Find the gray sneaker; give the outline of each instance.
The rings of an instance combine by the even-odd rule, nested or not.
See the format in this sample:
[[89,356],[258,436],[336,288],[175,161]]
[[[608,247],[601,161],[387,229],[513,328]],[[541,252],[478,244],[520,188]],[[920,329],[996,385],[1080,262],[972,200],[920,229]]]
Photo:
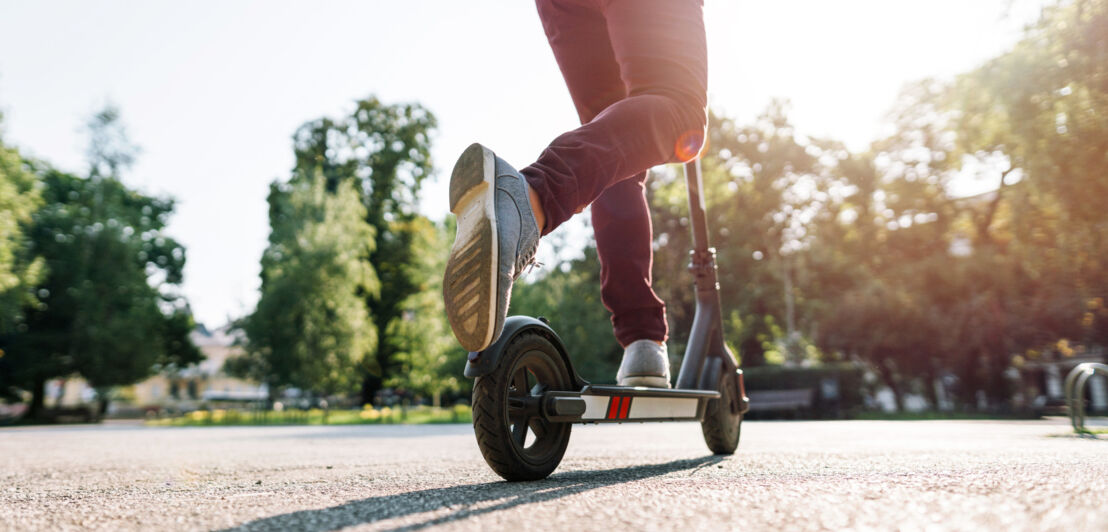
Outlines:
[[525,267],[533,262],[541,234],[530,205],[526,181],[518,172],[488,149],[476,143],[466,149],[455,164],[450,181],[450,208],[457,218],[457,231],[445,272],[443,290],[446,311],[451,327],[460,344],[469,351],[482,351],[501,335],[509,303],[512,284],[520,275]]
[[654,341],[645,339],[633,342],[626,347],[621,364],[617,374],[617,383],[621,386],[636,386],[660,388],[670,388],[669,362],[665,345]]

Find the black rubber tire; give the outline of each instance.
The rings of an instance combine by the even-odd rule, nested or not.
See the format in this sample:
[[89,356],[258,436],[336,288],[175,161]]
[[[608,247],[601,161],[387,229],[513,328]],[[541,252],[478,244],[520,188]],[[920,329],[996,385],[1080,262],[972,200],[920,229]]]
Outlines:
[[739,442],[741,430],[742,412],[732,412],[732,398],[739,394],[736,379],[723,377],[719,388],[722,397],[709,401],[704,418],[701,424],[703,436],[708,447],[715,455],[729,455],[734,454]]
[[[508,481],[538,480],[549,476],[559,465],[568,444],[571,428],[570,423],[550,423],[538,417],[518,418],[527,420],[524,424],[523,443],[518,442],[512,430],[517,427],[509,413],[509,396],[518,404],[547,390],[570,390],[572,381],[567,368],[559,352],[546,338],[536,333],[524,333],[512,340],[495,370],[491,373],[476,379],[472,398],[474,427],[478,445],[485,460],[496,473]],[[521,370],[527,385],[518,386]],[[535,437],[530,445],[525,445],[528,433]],[[530,383],[532,376],[536,384],[532,387]]]

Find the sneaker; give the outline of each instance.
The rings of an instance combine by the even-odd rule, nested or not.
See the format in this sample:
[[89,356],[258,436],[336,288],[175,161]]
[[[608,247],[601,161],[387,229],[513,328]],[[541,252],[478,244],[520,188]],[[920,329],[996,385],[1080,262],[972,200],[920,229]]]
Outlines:
[[527,184],[522,175],[488,149],[476,143],[466,149],[455,164],[450,181],[450,209],[457,219],[457,230],[444,275],[443,292],[447,316],[454,333],[462,347],[473,352],[484,350],[501,335],[508,307],[512,285],[526,266],[534,262],[540,234],[530,203]]
[[644,339],[632,342],[625,349],[621,365],[617,374],[617,383],[621,386],[637,386],[659,388],[671,388],[670,382],[669,364],[666,346],[655,341]]

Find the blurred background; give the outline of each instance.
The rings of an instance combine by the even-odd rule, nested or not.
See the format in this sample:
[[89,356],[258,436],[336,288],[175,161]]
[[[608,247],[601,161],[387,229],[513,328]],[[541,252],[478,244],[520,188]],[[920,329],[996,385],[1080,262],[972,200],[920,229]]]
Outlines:
[[[428,419],[464,421],[471,382],[462,377],[464,354],[451,335],[441,304],[441,274],[453,232],[444,194],[452,161],[470,142],[481,141],[518,166],[526,166],[555,135],[576,126],[573,108],[530,2],[221,2],[217,4],[42,2],[0,2],[0,424],[139,417],[167,423],[288,421],[383,422],[423,404]],[[708,2],[710,134],[703,165],[712,244],[717,248],[727,341],[743,363],[755,418],[938,417],[1041,416],[1061,408],[1063,376],[1077,363],[1108,359],[1108,238],[1108,2],[1102,0],[848,1]],[[585,215],[543,240],[542,263],[517,287],[511,313],[547,316],[570,349],[579,372],[592,382],[613,383],[621,352],[599,298],[599,266]],[[684,183],[678,167],[658,167],[648,183],[655,231],[655,283],[669,310],[671,363],[679,365],[693,311]],[[1093,410],[1108,411],[1108,386],[1099,375],[1090,381],[1087,398]],[[475,65],[510,73],[512,83],[486,84]]]

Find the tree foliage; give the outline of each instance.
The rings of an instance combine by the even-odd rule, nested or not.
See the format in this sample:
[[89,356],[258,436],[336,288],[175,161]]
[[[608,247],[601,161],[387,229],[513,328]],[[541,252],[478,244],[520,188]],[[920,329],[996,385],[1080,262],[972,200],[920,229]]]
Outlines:
[[[1099,258],[1108,255],[1102,236],[1106,219],[1098,204],[1108,197],[1103,170],[1108,159],[1108,87],[1103,84],[1108,46],[1108,2],[1078,0],[1054,5],[1012,50],[949,82],[925,80],[907,87],[893,112],[894,134],[874,144],[870,153],[849,157],[837,173],[856,199],[848,208],[850,223],[825,223],[816,228],[824,240],[812,249],[826,257],[848,248],[842,238],[868,248],[864,253],[843,255],[850,262],[824,262],[831,270],[856,272],[818,321],[823,348],[858,356],[874,365],[899,397],[899,384],[916,382],[926,395],[939,372],[956,376],[954,391],[962,404],[976,404],[981,391],[990,405],[1004,405],[1013,392],[1004,372],[1028,359],[1072,356],[1075,352],[1104,343],[1101,303],[1108,288]],[[993,183],[994,191],[968,199],[950,193],[953,181],[970,177]]]
[[35,176],[17,150],[4,144],[0,138],[0,334],[13,331],[17,324],[22,321],[22,306],[35,302],[31,288],[42,275],[42,261],[29,255],[25,226],[30,220],[33,212],[41,203],[40,191]]
[[[890,114],[891,134],[856,153],[836,141],[799,136],[788,119],[786,104],[775,101],[749,125],[712,114],[703,173],[711,242],[717,249],[727,337],[747,365],[848,359],[866,363],[901,401],[906,392],[920,393],[938,405],[934,384],[941,378],[961,405],[1004,406],[1013,393],[1009,370],[1033,360],[1062,359],[1108,344],[1108,275],[1102,261],[1108,255],[1105,172],[1108,158],[1108,1],[1070,0],[1051,6],[1013,49],[949,81],[926,79],[905,86]],[[655,288],[667,303],[674,342],[679,349],[691,324],[694,305],[687,266],[690,243],[684,182],[676,168],[655,172],[648,184],[656,233]],[[524,296],[558,300],[567,279],[588,279],[592,268],[585,259],[522,290]],[[601,320],[587,312],[568,312],[548,303],[559,330],[584,330]],[[973,197],[956,196],[955,186],[969,179],[990,183],[991,192]]]
[[384,383],[392,387],[431,397],[436,404],[444,393],[459,391],[468,386],[462,376],[466,358],[464,352],[458,345],[446,319],[442,298],[442,274],[454,229],[444,224],[435,224],[424,217],[414,217],[402,231],[413,235],[412,255],[414,260],[406,266],[414,271],[405,272],[406,277],[420,282],[412,294],[401,303],[402,313],[400,319],[391,321],[387,335],[394,343],[394,369]]
[[[16,332],[5,337],[5,355],[0,361],[0,377],[7,384],[33,391],[32,411],[36,413],[42,404],[43,385],[46,379],[78,374],[99,391],[103,402],[110,387],[133,383],[152,374],[157,367],[184,367],[203,358],[187,337],[192,327],[191,313],[175,289],[182,281],[185,258],[184,248],[164,231],[174,207],[173,200],[143,195],[122,184],[117,173],[127,167],[120,153],[113,153],[116,164],[93,160],[90,166],[110,169],[111,175],[97,172],[86,179],[43,166],[36,170],[42,189],[42,206],[32,214],[27,230],[29,254],[42,259],[46,271],[33,290],[37,300],[24,308],[26,318]],[[101,113],[92,124],[92,136],[110,135],[123,140],[116,113]]]
[[437,124],[435,117],[418,104],[384,104],[374,96],[356,102],[353,112],[342,118],[321,118],[304,124],[293,135],[297,172],[318,172],[325,181],[327,190],[332,191],[342,183],[351,183],[358,192],[365,208],[365,221],[375,229],[376,244],[367,259],[380,280],[380,290],[366,296],[370,318],[379,336],[367,377],[363,400],[370,401],[376,388],[397,369],[397,354],[405,348],[406,339],[392,337],[392,331],[402,331],[407,329],[395,323],[403,318],[407,305],[426,283],[420,276],[422,271],[408,266],[418,259],[416,209],[421,185],[431,172],[430,137]]
[[268,384],[271,392],[290,386],[327,396],[351,392],[359,381],[361,369],[378,339],[361,296],[376,294],[380,287],[377,277],[366,259],[374,246],[374,229],[364,221],[365,210],[351,182],[339,183],[330,191],[322,174],[297,174],[287,183],[274,182],[270,187],[269,204],[271,233],[268,246],[263,255],[261,297],[254,312],[242,321],[248,339],[246,356],[229,364],[233,373],[252,377]]
[[361,401],[370,403],[382,385],[436,398],[461,388],[460,373],[465,361],[445,321],[440,284],[448,247],[448,229],[416,213],[421,184],[430,175],[430,135],[436,124],[434,116],[417,104],[388,105],[372,97],[358,101],[350,115],[338,119],[326,117],[303,124],[293,135],[295,160],[294,177],[286,184],[274,184],[270,197],[271,240],[263,260],[262,298],[255,312],[242,323],[248,337],[248,356],[231,362],[231,370],[271,383],[271,391],[285,385],[325,394],[350,391],[355,381],[361,384]]

